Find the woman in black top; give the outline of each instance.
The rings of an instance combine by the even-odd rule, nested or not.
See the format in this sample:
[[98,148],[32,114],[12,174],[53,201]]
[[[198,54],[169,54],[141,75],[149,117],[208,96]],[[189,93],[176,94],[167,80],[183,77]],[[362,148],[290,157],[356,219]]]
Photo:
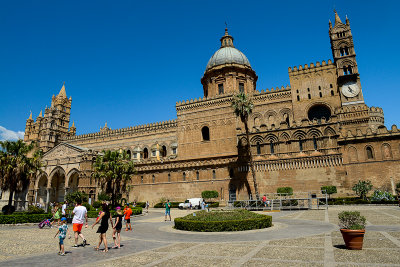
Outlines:
[[102,211],[100,215],[92,226],[92,230],[97,223],[101,221],[100,225],[97,231],[100,234],[99,239],[99,243],[97,247],[95,247],[95,250],[99,250],[99,248],[102,242],[104,242],[104,246],[105,246],[104,252],[108,252],[107,241],[106,236],[106,232],[108,229],[108,221],[109,219],[113,228],[113,224],[111,214],[110,214],[108,205],[104,202],[102,205]]
[[113,236],[114,244],[113,248],[120,248],[120,241],[121,239],[120,234],[122,227],[122,223],[123,213],[120,207],[117,207],[116,210],[115,223],[113,229]]

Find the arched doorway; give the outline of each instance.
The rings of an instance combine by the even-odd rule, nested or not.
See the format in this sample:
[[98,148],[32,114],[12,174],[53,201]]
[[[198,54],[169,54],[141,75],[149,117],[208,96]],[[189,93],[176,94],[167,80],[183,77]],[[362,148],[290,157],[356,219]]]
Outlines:
[[229,202],[232,203],[237,200],[236,196],[237,190],[236,191],[236,186],[232,184],[229,187]]
[[51,176],[50,193],[49,201],[51,202],[55,202],[59,203],[64,201],[65,191],[65,173],[63,169],[59,168],[54,171],[53,170],[53,175]]
[[79,179],[79,173],[77,171],[73,171],[69,176],[68,182],[68,186],[67,193],[74,192],[78,191]]
[[46,174],[39,177],[39,178],[36,196],[36,203],[39,203],[44,207],[46,203],[47,199],[47,184],[48,182]]

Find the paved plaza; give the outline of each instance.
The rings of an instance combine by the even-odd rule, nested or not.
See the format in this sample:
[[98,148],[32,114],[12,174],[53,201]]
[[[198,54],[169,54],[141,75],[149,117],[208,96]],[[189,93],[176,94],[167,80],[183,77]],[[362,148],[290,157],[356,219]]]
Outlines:
[[[92,249],[98,241],[97,227],[82,230],[90,245],[86,247],[72,248],[73,238],[65,241],[67,255],[63,257],[57,255],[58,249],[58,241],[54,236],[56,229],[38,229],[36,225],[0,226],[0,266],[48,266],[52,265],[67,266],[215,266],[400,266],[400,208],[393,206],[348,206],[344,207],[331,207],[327,210],[285,211],[279,212],[259,212],[272,215],[274,226],[268,229],[247,231],[236,233],[196,233],[179,231],[172,228],[174,222],[164,222],[163,210],[154,209],[142,216],[134,217],[134,232],[122,232],[122,249],[111,249],[113,244],[110,229],[107,234],[110,250],[106,253]],[[363,251],[347,251],[337,225],[337,214],[343,210],[358,210],[368,219]],[[184,216],[188,211],[172,210],[172,217]]]

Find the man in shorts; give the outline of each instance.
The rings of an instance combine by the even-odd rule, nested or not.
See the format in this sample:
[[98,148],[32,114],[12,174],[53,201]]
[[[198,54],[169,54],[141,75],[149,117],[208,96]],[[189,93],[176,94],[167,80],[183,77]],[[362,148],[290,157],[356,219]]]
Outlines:
[[130,222],[131,216],[133,213],[131,208],[127,205],[126,206],[124,210],[125,219],[126,223],[126,227],[125,231],[130,231],[128,230],[132,231],[131,220]]
[[88,228],[88,222],[87,211],[86,207],[81,205],[82,201],[78,200],[77,203],[76,207],[74,208],[73,213],[74,216],[72,221],[74,234],[75,238],[75,243],[73,247],[78,247],[78,236],[80,236],[83,240],[82,246],[84,246],[87,244],[86,240],[81,232],[84,223],[86,222],[86,223],[85,227]]
[[171,222],[171,217],[170,212],[171,204],[168,199],[165,204],[165,221],[167,221],[167,215],[169,215],[169,219]]

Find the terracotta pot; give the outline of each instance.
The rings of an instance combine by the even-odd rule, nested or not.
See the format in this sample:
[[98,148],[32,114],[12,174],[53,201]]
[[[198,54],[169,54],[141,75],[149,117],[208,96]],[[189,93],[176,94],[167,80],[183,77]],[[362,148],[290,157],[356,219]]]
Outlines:
[[345,243],[347,248],[347,249],[354,250],[361,250],[362,248],[363,242],[363,238],[365,233],[365,229],[363,230],[354,230],[344,229],[340,229],[341,232]]

